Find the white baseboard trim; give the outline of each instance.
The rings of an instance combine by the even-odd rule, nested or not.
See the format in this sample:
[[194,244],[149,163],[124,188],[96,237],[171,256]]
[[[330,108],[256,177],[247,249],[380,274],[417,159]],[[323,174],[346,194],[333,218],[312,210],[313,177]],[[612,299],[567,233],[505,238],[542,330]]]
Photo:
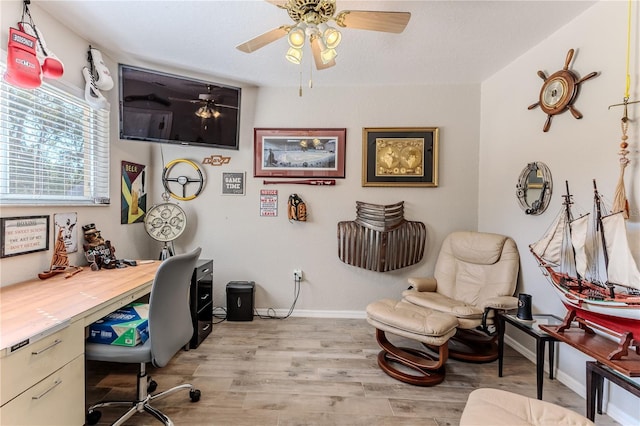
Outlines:
[[[319,310],[306,310],[294,309],[290,316],[295,317],[322,318],[351,319],[366,319],[366,311],[341,311]],[[269,316],[284,317],[289,313],[289,309],[269,309],[257,308],[256,310],[259,315],[264,316]]]

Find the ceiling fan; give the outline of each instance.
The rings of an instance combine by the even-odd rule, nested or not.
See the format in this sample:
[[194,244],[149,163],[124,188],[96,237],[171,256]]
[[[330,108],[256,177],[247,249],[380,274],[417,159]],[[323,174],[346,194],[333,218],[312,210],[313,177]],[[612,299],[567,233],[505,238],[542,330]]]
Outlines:
[[409,12],[364,11],[346,10],[336,13],[336,7],[335,0],[265,0],[280,8],[285,9],[295,24],[291,25],[283,25],[258,36],[237,46],[238,50],[248,53],[255,51],[287,35],[290,47],[285,57],[293,63],[300,64],[302,57],[302,50],[305,41],[308,36],[316,68],[320,70],[334,66],[337,53],[335,49],[341,40],[341,33],[336,29],[329,26],[327,22],[333,20],[339,27],[395,33],[403,32],[411,16]]
[[207,93],[202,93],[198,95],[198,99],[186,99],[169,97],[170,100],[188,102],[202,105],[194,113],[199,117],[205,119],[214,118],[218,118],[220,114],[218,107],[234,109],[237,110],[238,106],[223,104],[216,101],[214,96],[212,93],[212,86],[207,84]]

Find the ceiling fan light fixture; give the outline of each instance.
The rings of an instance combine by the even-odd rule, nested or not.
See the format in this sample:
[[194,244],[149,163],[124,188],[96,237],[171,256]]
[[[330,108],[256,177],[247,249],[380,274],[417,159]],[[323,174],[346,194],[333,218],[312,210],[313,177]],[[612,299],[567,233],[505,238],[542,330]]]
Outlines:
[[341,41],[341,33],[336,29],[327,25],[326,23],[323,23],[318,26],[321,33],[324,41],[327,47],[332,49],[337,47]]
[[327,48],[321,51],[321,59],[324,64],[326,64],[333,60],[337,55],[337,51],[331,48]]
[[214,116],[213,112],[211,110],[208,106],[201,106],[195,113],[195,115],[199,117],[204,119],[208,119]]
[[302,49],[293,47],[290,47],[285,55],[286,59],[295,64],[300,64],[302,59],[303,54]]
[[295,27],[290,30],[288,36],[288,41],[291,47],[299,49],[303,47],[305,42],[306,34],[305,30],[307,25],[302,22]]

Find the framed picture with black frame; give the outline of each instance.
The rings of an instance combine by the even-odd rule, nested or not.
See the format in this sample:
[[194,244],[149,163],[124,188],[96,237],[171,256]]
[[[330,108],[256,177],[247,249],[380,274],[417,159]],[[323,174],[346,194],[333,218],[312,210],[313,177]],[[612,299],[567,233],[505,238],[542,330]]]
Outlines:
[[395,187],[438,187],[438,154],[439,132],[437,127],[411,127],[409,128],[363,128],[362,186]]

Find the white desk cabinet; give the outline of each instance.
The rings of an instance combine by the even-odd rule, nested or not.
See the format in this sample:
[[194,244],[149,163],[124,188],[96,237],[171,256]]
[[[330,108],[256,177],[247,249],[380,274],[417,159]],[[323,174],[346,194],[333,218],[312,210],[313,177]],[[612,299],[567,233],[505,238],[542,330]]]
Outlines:
[[2,404],[0,408],[0,424],[13,425],[82,425],[84,421],[84,359],[83,324],[76,322],[0,358],[1,385],[0,400]]

